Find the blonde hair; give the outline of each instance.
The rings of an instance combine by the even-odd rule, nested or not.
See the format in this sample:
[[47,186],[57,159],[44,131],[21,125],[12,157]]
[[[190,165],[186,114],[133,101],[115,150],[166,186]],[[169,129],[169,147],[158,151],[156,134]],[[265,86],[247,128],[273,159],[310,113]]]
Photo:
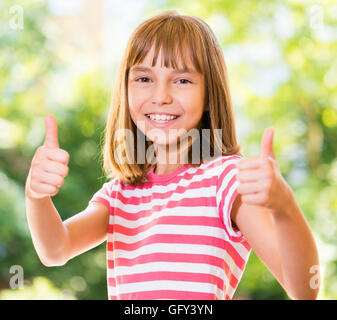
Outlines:
[[[183,53],[187,51],[195,69],[205,77],[205,91],[204,112],[198,127],[199,131],[203,129],[210,129],[210,137],[209,142],[211,155],[214,150],[220,150],[222,155],[240,154],[240,147],[237,143],[234,116],[228,83],[226,66],[222,50],[211,28],[200,18],[193,16],[182,15],[175,11],[167,11],[143,21],[134,31],[127,44],[124,56],[121,62],[114,88],[106,126],[104,134],[104,145],[102,149],[103,162],[103,168],[108,178],[119,177],[123,183],[134,185],[138,185],[142,183],[145,176],[153,166],[152,159],[149,163],[146,158],[144,163],[137,163],[137,161],[125,161],[121,163],[115,159],[130,159],[141,150],[137,150],[137,138],[131,141],[132,145],[126,145],[125,149],[120,148],[117,137],[119,130],[127,129],[133,132],[134,137],[143,135],[141,131],[135,125],[130,116],[128,102],[128,78],[130,68],[136,64],[141,63],[154,44],[155,46],[154,55],[152,66],[156,65],[159,49],[163,50],[164,63],[165,67],[178,68],[177,59],[186,67],[186,60]],[[188,161],[193,167],[201,164],[191,164],[191,145],[188,152]],[[152,145],[153,141],[145,141],[145,152]],[[214,129],[221,129],[222,136],[214,134]],[[126,144],[130,144],[130,140],[126,139]]]

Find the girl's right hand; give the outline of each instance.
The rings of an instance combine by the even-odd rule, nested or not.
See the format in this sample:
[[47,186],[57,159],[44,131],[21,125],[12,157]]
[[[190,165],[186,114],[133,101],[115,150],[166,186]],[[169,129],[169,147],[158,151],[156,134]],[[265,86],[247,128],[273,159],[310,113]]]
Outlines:
[[67,175],[69,171],[68,165],[69,159],[69,153],[59,148],[56,119],[51,115],[45,116],[46,134],[44,144],[37,149],[34,155],[28,175],[25,188],[26,197],[33,199],[40,199],[56,195],[64,182],[64,179]]

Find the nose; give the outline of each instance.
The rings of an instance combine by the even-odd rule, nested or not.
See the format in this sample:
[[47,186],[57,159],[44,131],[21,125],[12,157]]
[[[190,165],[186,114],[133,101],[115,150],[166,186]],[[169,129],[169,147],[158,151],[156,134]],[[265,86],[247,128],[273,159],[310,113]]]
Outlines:
[[172,97],[170,91],[170,90],[166,84],[164,83],[159,83],[155,86],[154,86],[152,98],[152,104],[162,105],[163,104],[168,104],[172,103]]

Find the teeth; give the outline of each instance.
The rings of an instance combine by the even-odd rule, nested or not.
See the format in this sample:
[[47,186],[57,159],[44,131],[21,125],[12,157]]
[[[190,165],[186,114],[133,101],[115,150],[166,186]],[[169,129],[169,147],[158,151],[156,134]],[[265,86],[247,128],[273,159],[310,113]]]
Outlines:
[[159,115],[151,115],[153,114],[147,116],[152,120],[159,121],[167,121],[172,120],[178,117],[179,116],[175,116]]

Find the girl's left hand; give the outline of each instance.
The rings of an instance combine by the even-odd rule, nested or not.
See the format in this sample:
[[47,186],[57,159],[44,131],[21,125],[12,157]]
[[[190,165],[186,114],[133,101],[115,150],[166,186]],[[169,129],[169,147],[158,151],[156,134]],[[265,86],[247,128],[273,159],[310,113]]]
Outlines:
[[291,190],[281,174],[273,151],[273,139],[274,131],[271,127],[265,130],[262,140],[261,147],[261,156],[259,157],[243,159],[237,162],[236,167],[238,168],[237,179],[239,182],[238,191],[242,196],[242,202],[248,204],[262,206],[270,209],[274,212],[281,212],[290,197]]

